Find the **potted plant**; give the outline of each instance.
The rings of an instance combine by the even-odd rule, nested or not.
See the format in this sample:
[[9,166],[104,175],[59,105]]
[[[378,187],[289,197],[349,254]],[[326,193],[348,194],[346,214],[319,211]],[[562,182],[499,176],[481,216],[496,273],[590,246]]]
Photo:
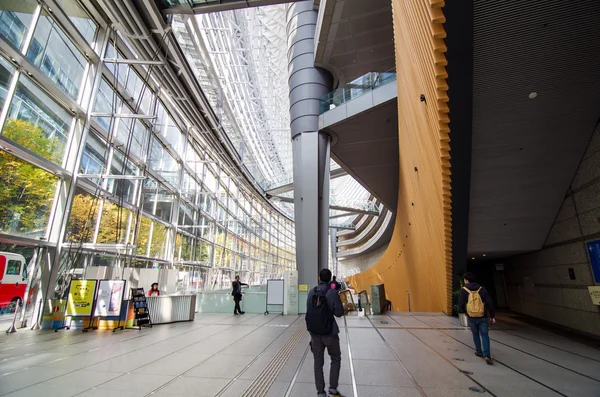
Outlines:
[[[461,326],[467,327],[468,325],[467,317],[465,313],[459,313],[458,303],[453,306],[454,313],[455,312],[458,314],[459,320]],[[453,294],[456,298],[457,301],[459,297],[463,287],[464,287],[464,274],[458,274],[456,277],[460,288],[456,289],[453,293]]]

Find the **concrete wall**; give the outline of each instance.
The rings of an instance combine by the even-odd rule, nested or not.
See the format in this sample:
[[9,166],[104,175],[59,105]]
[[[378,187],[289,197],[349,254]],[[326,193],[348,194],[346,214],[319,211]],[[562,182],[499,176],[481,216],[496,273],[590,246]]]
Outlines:
[[347,278],[356,290],[368,289],[371,284],[386,283],[386,294],[396,311],[408,311],[407,289],[411,294],[411,306],[413,311],[451,312],[452,262],[452,227],[450,154],[446,59],[446,53],[443,6],[444,0],[392,0],[398,93],[399,181],[398,202],[393,235],[387,250],[377,263],[365,271]]
[[387,248],[387,245],[376,250],[359,256],[348,259],[338,260],[338,268],[337,266],[338,277],[345,278],[361,272],[367,270],[382,258]]
[[[593,306],[586,286],[595,285],[585,242],[600,238],[600,128],[597,128],[590,142],[542,250],[504,260],[509,304],[511,310],[583,332],[600,336],[600,306]],[[570,280],[569,267],[574,270],[576,280]]]

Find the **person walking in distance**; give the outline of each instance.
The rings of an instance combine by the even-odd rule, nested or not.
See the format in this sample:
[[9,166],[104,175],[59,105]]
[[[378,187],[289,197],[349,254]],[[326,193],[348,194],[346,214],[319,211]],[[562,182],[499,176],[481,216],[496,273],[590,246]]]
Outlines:
[[241,287],[243,286],[247,286],[249,285],[241,282],[240,283],[240,279],[239,275],[235,277],[235,281],[232,284],[233,289],[232,294],[235,303],[234,314],[235,315],[241,314],[245,314],[245,312],[241,310],[240,305],[240,301],[242,300],[242,296]]
[[341,364],[341,354],[339,336],[339,328],[334,317],[340,317],[345,313],[337,290],[330,287],[332,275],[330,269],[322,269],[319,274],[319,284],[309,292],[307,302],[307,312],[305,318],[307,329],[311,336],[310,346],[314,357],[314,374],[318,397],[327,397],[325,390],[325,382],[323,370],[324,362],[324,351],[327,350],[331,360],[329,386],[329,392],[330,396],[343,397],[337,389]]
[[468,323],[472,333],[476,351],[475,355],[479,357],[483,357],[488,365],[493,365],[490,350],[489,329],[488,316],[490,324],[495,324],[495,313],[492,299],[487,290],[476,282],[476,277],[473,273],[467,272],[464,277],[464,286],[459,296],[459,311],[466,314],[468,318]]

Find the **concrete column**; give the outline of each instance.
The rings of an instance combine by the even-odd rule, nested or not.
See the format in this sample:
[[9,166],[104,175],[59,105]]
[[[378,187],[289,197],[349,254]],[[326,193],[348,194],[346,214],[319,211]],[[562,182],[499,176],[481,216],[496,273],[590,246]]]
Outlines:
[[330,136],[318,132],[318,121],[321,97],[331,91],[332,78],[328,71],[314,67],[315,34],[318,14],[311,1],[296,2],[288,8],[287,19],[288,61],[290,100],[291,129],[293,145],[295,222],[296,238],[296,253],[300,284],[316,285],[319,270],[328,267],[329,188]]

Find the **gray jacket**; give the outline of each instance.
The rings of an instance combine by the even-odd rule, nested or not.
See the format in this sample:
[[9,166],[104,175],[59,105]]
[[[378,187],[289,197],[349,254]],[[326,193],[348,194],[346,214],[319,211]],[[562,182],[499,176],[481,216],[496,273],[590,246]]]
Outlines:
[[[325,296],[331,313],[336,317],[342,317],[344,313],[344,308],[338,293],[336,289],[331,289],[329,285],[331,283],[320,282],[317,287],[322,293],[326,291]],[[315,292],[313,287],[308,293],[307,304],[307,312],[310,312],[312,309],[312,298]],[[336,335],[339,334],[339,328],[336,321],[334,319],[332,331],[332,335]]]

